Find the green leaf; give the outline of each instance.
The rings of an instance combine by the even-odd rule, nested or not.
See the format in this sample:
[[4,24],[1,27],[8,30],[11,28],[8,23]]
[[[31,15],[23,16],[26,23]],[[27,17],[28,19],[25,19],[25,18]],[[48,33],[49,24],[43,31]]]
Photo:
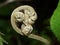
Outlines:
[[1,35],[0,38],[0,45],[3,45],[3,41]]
[[4,36],[6,35],[0,32],[0,45],[3,45],[3,42],[7,44],[9,43],[7,41],[3,39],[2,34]]
[[56,9],[51,18],[50,23],[52,32],[56,35],[57,38],[60,42],[60,0]]

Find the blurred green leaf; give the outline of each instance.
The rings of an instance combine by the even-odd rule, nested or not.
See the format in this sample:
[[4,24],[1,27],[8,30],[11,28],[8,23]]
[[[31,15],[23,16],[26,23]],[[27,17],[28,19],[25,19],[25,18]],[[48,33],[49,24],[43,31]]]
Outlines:
[[54,34],[55,34],[59,41],[60,41],[60,2],[59,0],[58,6],[55,11],[52,17],[51,18],[50,25],[51,23],[51,28]]
[[0,38],[0,45],[3,45],[3,41],[1,35]]
[[3,39],[3,35],[4,36],[6,35],[0,32],[0,45],[3,45],[3,42],[7,44],[9,43],[7,41]]

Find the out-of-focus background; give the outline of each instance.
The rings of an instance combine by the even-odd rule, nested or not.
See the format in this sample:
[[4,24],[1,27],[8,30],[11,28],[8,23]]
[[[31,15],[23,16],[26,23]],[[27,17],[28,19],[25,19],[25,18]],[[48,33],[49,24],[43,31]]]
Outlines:
[[35,24],[34,25],[34,29],[33,33],[34,33],[47,39],[50,40],[51,44],[52,45],[60,45],[58,40],[57,39],[57,38],[51,30],[50,27],[50,19],[54,11],[57,7],[58,1],[60,0],[0,0],[0,45],[45,45],[45,44],[36,40],[28,38],[29,37],[23,36],[21,35],[14,31],[14,30],[11,25],[10,18],[12,11],[19,6],[24,5],[29,5],[33,7],[36,11],[38,16],[38,18]]

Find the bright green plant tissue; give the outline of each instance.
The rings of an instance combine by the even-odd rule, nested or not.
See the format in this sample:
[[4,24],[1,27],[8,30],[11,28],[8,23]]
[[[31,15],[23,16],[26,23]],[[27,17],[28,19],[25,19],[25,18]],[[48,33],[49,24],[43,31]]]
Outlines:
[[57,38],[60,42],[60,0],[58,4],[58,5],[51,18],[50,23],[52,32],[56,35]]

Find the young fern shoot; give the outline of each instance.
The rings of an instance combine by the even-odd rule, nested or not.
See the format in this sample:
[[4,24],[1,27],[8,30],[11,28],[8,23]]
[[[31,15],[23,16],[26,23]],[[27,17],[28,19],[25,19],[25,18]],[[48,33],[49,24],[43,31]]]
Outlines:
[[[40,41],[46,44],[46,45],[50,45],[50,42],[46,39],[37,35],[30,33],[33,31],[33,27],[32,26],[35,22],[37,19],[37,14],[33,8],[33,7],[26,5],[22,5],[24,6],[20,6],[15,9],[12,13],[11,18],[11,22],[12,26],[16,32],[22,35],[25,35],[29,37],[27,38],[32,38]],[[23,23],[20,25],[19,27],[19,23]],[[20,22],[17,24],[15,23]]]

